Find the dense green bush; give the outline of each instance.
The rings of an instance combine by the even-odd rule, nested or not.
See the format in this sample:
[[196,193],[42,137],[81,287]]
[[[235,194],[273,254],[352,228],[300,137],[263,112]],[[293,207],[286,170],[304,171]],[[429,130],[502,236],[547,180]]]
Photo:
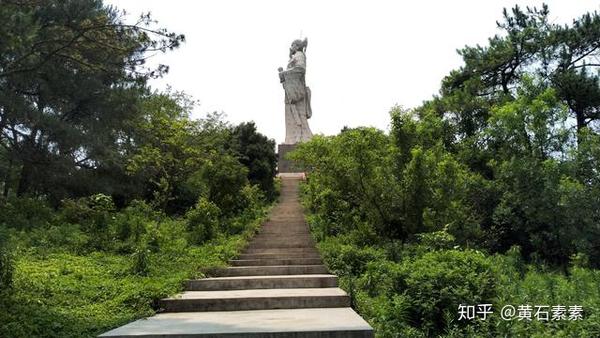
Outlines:
[[150,264],[149,259],[150,250],[144,246],[140,246],[132,255],[133,264],[132,267],[132,273],[142,276],[147,276],[150,270]]
[[258,217],[261,210],[261,205],[268,203],[264,194],[260,187],[257,185],[247,185],[242,188],[240,193],[243,209],[234,217],[229,217],[223,221],[223,230],[230,234],[238,234],[244,231],[247,226],[247,224]]
[[45,199],[41,198],[23,197],[19,198],[14,196],[7,199],[0,198],[0,224],[10,228],[27,230],[46,227],[52,220],[54,216],[53,210],[47,203]]
[[4,226],[0,225],[0,297],[2,297],[1,293],[6,290],[12,287],[13,282],[14,264],[13,250],[10,243],[9,232]]
[[187,224],[187,228],[190,233],[190,238],[192,243],[201,244],[215,237],[219,230],[219,220],[221,215],[221,211],[217,205],[202,197],[198,201],[195,207],[186,213]]
[[[353,305],[376,329],[377,335],[383,337],[432,337],[496,336],[583,337],[598,335],[598,314],[597,271],[588,269],[598,265],[598,210],[600,183],[597,179],[599,144],[597,135],[584,130],[579,134],[577,148],[573,148],[565,121],[564,107],[556,101],[553,91],[540,89],[536,84],[525,82],[513,101],[500,102],[491,108],[488,124],[462,144],[447,135],[453,129],[447,120],[424,107],[412,112],[397,110],[392,113],[392,136],[367,128],[347,129],[333,137],[318,137],[301,145],[293,156],[309,169],[307,182],[301,189],[305,206],[310,211],[309,222],[323,257],[330,269],[341,276],[340,285],[350,293]],[[539,304],[562,305],[584,304],[586,320],[574,322],[564,321],[547,325],[543,322],[503,321],[498,315],[486,321],[457,321],[457,309],[460,304],[472,304],[491,303],[497,311],[504,305]],[[466,154],[488,148],[489,153]],[[486,163],[474,161],[477,156]]]
[[458,304],[479,304],[492,303],[496,295],[495,284],[495,277],[492,267],[492,261],[481,252],[470,250],[461,251],[457,250],[432,251],[412,261],[406,261],[401,264],[397,291],[404,293],[410,302],[410,322],[416,327],[431,335],[442,333],[447,324],[444,318],[456,316]]
[[248,170],[248,179],[251,184],[259,186],[269,201],[273,201],[277,194],[273,178],[276,173],[276,166],[277,160],[275,150],[275,141],[257,132],[254,122],[249,123],[242,123],[234,127],[231,134],[231,146],[237,155],[238,159]]
[[83,231],[90,235],[90,239],[89,245],[95,249],[107,249],[111,246],[112,242],[110,225],[113,219],[116,208],[111,197],[103,194],[99,194],[75,200],[64,200],[61,210],[61,218],[64,222],[76,224],[80,225]]
[[110,230],[114,233],[114,237],[118,240],[116,249],[118,252],[129,253],[135,251],[140,244],[148,242],[147,234],[152,232],[160,223],[168,221],[168,218],[160,212],[154,210],[150,205],[143,201],[138,200],[134,200],[125,208],[113,216],[110,226]]
[[331,272],[347,275],[351,275],[356,276],[362,273],[365,269],[368,262],[384,257],[384,252],[373,247],[366,247],[360,248],[351,244],[343,244],[343,242],[333,239],[318,243],[318,247],[321,253]]

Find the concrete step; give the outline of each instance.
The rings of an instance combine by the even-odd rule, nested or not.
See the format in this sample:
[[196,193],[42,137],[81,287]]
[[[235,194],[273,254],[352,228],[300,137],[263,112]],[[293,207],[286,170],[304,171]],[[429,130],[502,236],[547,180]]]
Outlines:
[[257,289],[297,288],[314,288],[337,287],[337,276],[328,274],[312,274],[310,275],[282,275],[250,276],[218,277],[190,280],[186,282],[186,291],[205,291],[228,290]]
[[273,215],[269,218],[264,221],[263,226],[267,225],[308,225],[303,215],[298,216],[296,211],[295,215],[279,215],[275,216]]
[[314,242],[310,241],[295,241],[289,240],[291,241],[254,241],[249,244],[245,249],[278,248],[314,248],[315,246]]
[[346,307],[350,306],[350,298],[341,288],[292,288],[290,289],[260,289],[216,291],[188,291],[172,298],[167,298],[160,301],[160,306],[167,312],[217,311],[263,310],[268,309],[318,308]]
[[288,226],[307,225],[306,221],[303,216],[293,217],[286,217],[278,216],[276,217],[270,218],[265,222],[264,226],[270,226],[274,225],[281,226]]
[[294,236],[306,236],[310,235],[310,233],[308,229],[303,230],[287,231],[281,231],[275,230],[263,229],[258,232],[257,236],[273,236],[271,237],[283,236],[287,235]]
[[291,216],[298,217],[304,214],[305,209],[298,205],[298,200],[293,201],[287,201],[279,204],[271,210],[270,217]]
[[276,258],[270,258],[266,259],[244,259],[230,260],[229,263],[234,266],[266,266],[289,265],[317,265],[322,264],[322,260],[319,258],[290,258],[286,259]]
[[216,269],[211,273],[215,277],[248,276],[280,275],[316,274],[325,274],[329,272],[324,265],[282,265],[280,266],[240,266]]
[[252,242],[265,240],[272,241],[277,241],[300,240],[309,240],[307,241],[314,240],[312,236],[308,231],[304,233],[294,233],[290,234],[286,233],[275,234],[271,233],[258,233],[252,238]]
[[288,229],[279,229],[267,228],[263,228],[261,229],[260,229],[257,235],[284,236],[297,236],[302,235],[306,236],[310,235],[310,232],[308,228]]
[[308,225],[302,223],[292,224],[282,222],[280,223],[274,223],[266,224],[262,226],[262,230],[279,230],[285,232],[283,233],[288,233],[288,231],[300,231],[298,230],[308,231]]
[[278,254],[282,255],[289,254],[296,254],[315,253],[319,253],[315,248],[312,247],[308,248],[266,248],[246,249],[242,252],[245,254]]
[[271,210],[271,214],[268,216],[300,216],[304,214],[304,208],[300,204],[298,199],[294,201],[285,201],[281,202],[275,207]]
[[316,252],[312,253],[290,253],[286,254],[272,253],[240,254],[237,259],[243,260],[266,259],[278,259],[278,258],[282,259],[305,258],[320,258],[319,253]]
[[367,323],[350,308],[319,308],[272,310],[239,311],[164,313],[136,321],[99,336],[105,338],[127,338],[131,337],[158,338],[230,338],[234,337],[257,338],[373,338],[373,330]]
[[288,245],[309,244],[315,246],[314,240],[307,235],[302,235],[300,236],[291,237],[269,236],[263,236],[255,238],[250,242],[250,245],[258,245],[275,244],[279,243]]

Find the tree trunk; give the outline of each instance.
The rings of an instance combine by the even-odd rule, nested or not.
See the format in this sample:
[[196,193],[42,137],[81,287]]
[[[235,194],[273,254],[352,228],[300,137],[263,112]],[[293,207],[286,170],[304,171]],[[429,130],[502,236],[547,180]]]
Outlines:
[[20,174],[19,181],[16,193],[19,198],[28,192],[29,192],[31,184],[31,180],[32,170],[33,169],[32,164],[26,161],[24,161],[21,170]]
[[585,118],[583,114],[576,111],[574,111],[576,117],[577,127],[577,144],[579,145],[581,142],[581,138],[580,133],[587,125],[585,121]]
[[7,198],[9,194],[10,190],[10,183],[12,179],[12,174],[13,164],[14,162],[12,156],[9,159],[8,167],[5,175],[4,180],[3,194],[4,198]]

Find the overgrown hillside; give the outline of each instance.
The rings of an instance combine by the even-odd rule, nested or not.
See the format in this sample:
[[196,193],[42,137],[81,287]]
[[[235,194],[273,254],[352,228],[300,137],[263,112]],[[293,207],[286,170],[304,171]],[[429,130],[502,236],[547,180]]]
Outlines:
[[[465,64],[443,79],[440,94],[412,111],[396,107],[391,112],[390,134],[371,128],[346,128],[337,136],[318,136],[300,146],[292,156],[308,169],[308,182],[304,186],[304,202],[311,214],[311,226],[330,269],[344,276],[342,281],[353,296],[355,307],[372,323],[380,337],[600,337],[599,252],[600,234],[600,86],[597,59],[600,55],[600,14],[587,13],[566,27],[548,22],[548,8],[523,10],[515,6],[498,24],[502,33],[490,39],[487,46],[466,47],[459,51]],[[510,320],[502,319],[500,311],[506,305],[516,308]],[[476,318],[460,318],[465,307],[471,305]],[[484,304],[492,304],[493,314],[485,314]]]
[[257,132],[253,122],[231,125],[216,113],[199,120],[190,118],[195,102],[183,93],[171,91],[159,92],[149,87],[148,80],[163,75],[169,67],[148,68],[144,62],[150,55],[178,48],[185,37],[158,27],[149,15],[143,15],[135,25],[123,23],[123,13],[96,0],[72,1],[3,1],[0,7],[0,148],[0,326],[0,337],[93,337],[109,329],[155,312],[158,299],[179,292],[184,279],[200,275],[205,269],[222,265],[239,250],[258,225],[277,194],[274,177],[276,163],[274,141]]

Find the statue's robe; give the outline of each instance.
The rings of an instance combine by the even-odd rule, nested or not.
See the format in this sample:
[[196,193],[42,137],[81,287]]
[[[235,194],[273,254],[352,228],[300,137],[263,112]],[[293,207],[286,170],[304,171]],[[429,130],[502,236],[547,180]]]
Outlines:
[[281,73],[283,86],[285,93],[285,111],[286,133],[285,144],[294,144],[308,140],[312,137],[312,133],[308,125],[307,119],[311,117],[312,113],[310,103],[310,89],[306,86],[305,82],[306,60],[304,52],[298,51],[291,57],[286,70]]

